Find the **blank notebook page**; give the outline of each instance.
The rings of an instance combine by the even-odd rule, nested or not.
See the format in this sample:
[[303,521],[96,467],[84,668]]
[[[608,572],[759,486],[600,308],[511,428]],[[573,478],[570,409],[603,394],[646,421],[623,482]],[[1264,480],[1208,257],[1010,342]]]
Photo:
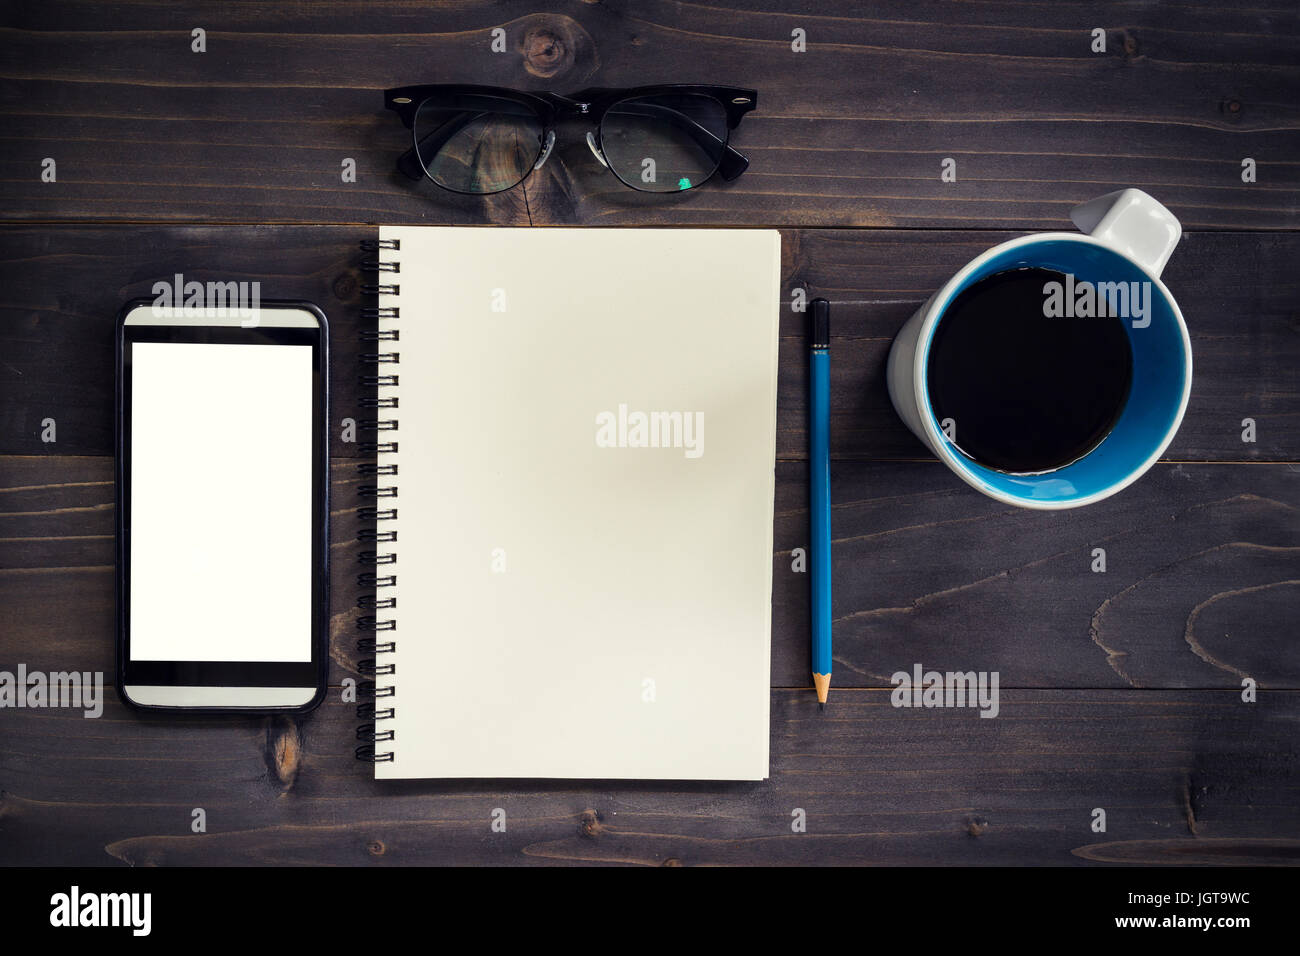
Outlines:
[[395,530],[396,585],[378,593],[395,599],[395,651],[378,657],[395,671],[376,679],[395,715],[376,726],[395,735],[375,748],[394,757],[375,766],[380,778],[451,777],[761,779],[768,775],[771,593],[780,241],[778,232],[751,230],[382,227],[379,237],[401,243],[379,255],[401,269],[384,280],[400,285],[400,294],[381,296],[379,306],[401,309],[380,326],[399,329],[400,365],[380,368],[400,374],[398,409],[379,417],[398,419],[397,452],[380,460],[397,464],[397,497],[378,502],[399,512],[381,530]]

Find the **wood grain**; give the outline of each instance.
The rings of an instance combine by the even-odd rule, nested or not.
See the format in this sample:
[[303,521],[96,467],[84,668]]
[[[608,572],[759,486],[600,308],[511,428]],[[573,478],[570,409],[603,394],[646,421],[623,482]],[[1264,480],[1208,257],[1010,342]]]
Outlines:
[[[1148,188],[1192,228],[1295,229],[1300,223],[1300,100],[1295,58],[1300,12],[1283,0],[1209,6],[1195,0],[1098,8],[1083,2],[888,0],[868,6],[837,0],[800,11],[769,1],[710,5],[653,0],[555,3],[544,14],[525,1],[416,5],[396,1],[281,9],[264,3],[208,8],[150,2],[83,2],[8,7],[0,24],[4,153],[0,154],[0,202],[9,218],[207,222],[443,222],[1040,228],[1064,221],[1070,206],[1124,185]],[[637,195],[600,168],[581,140],[586,127],[566,123],[556,155],[524,187],[491,199],[457,198],[428,185],[414,188],[392,170],[407,133],[381,106],[384,87],[424,82],[469,82],[571,92],[588,85],[623,86],[676,81],[753,85],[760,90],[759,109],[733,137],[753,166],[738,182],[671,197]],[[957,160],[957,182],[940,183],[940,160]],[[207,53],[192,53],[191,29],[206,29]],[[1240,181],[1244,157],[1257,160],[1258,182]],[[491,29],[506,30],[507,52],[491,53]],[[45,157],[57,160],[57,183],[40,181]],[[356,160],[357,183],[341,182],[342,159]],[[1093,28],[1106,31],[1106,52],[1091,52]],[[807,52],[791,50],[796,28],[806,33]]]
[[[0,307],[0,454],[113,454],[113,320],[122,304],[179,273],[200,281],[258,281],[263,298],[305,298],[321,305],[331,321],[333,455],[354,456],[357,447],[340,441],[340,420],[358,414],[357,345],[361,282],[359,240],[374,234],[366,227],[233,227],[19,226],[0,226],[0,283],[6,291]],[[1300,461],[1300,280],[1292,264],[1300,258],[1300,236],[1287,233],[1191,233],[1184,237],[1164,277],[1185,311],[1192,338],[1195,368],[1191,401],[1184,423],[1165,457],[1170,460]],[[783,287],[832,300],[832,454],[839,459],[930,459],[928,450],[903,426],[890,404],[883,376],[893,335],[916,309],[965,262],[1013,233],[851,230],[783,230]],[[803,316],[786,309],[782,317],[778,406],[778,458],[801,459],[806,455],[806,345]],[[43,444],[41,422],[49,416],[57,421],[58,443]],[[1256,421],[1256,442],[1242,442],[1244,418]]]
[[[997,719],[980,719],[975,712],[895,709],[884,691],[837,690],[828,712],[819,715],[812,693],[779,690],[772,693],[771,779],[762,783],[547,781],[373,781],[369,767],[352,759],[354,709],[332,697],[306,719],[181,720],[137,717],[110,699],[102,717],[91,721],[72,710],[10,711],[0,743],[0,864],[163,865],[223,864],[378,865],[469,863],[484,865],[1052,864],[1201,862],[1274,865],[1300,863],[1299,770],[1295,741],[1300,694],[1274,691],[1247,705],[1230,691],[1007,691]],[[206,811],[207,833],[191,833],[191,811]],[[495,808],[506,811],[506,833],[489,830]],[[1106,832],[1092,833],[1093,810],[1106,810]],[[807,833],[793,833],[792,810],[806,813]]]
[[[260,281],[263,298],[308,298],[324,307],[333,328],[331,694],[305,719],[147,718],[123,709],[110,687],[101,719],[72,710],[0,709],[0,864],[711,865],[782,864],[1300,864],[1300,656],[1294,636],[1300,577],[1300,77],[1300,9],[1285,0],[1092,4],[1030,0],[827,0],[798,10],[771,0],[531,2],[192,5],[151,0],[65,0],[0,9],[0,668],[113,672],[113,319],[123,302],[170,278]],[[339,420],[358,415],[359,241],[379,223],[774,226],[783,230],[782,287],[833,301],[836,679],[829,712],[818,715],[808,683],[807,576],[790,570],[807,528],[804,317],[785,310],[781,324],[773,615],[771,779],[761,784],[510,780],[377,782],[352,756],[357,718],[339,690],[357,671],[357,446],[339,441]],[[1025,230],[1068,229],[1071,205],[1123,186],[1145,187],[1178,215],[1187,231],[1164,276],[1187,317],[1196,362],[1191,407],[1165,461],[1121,495],[1082,510],[1047,515],[1004,507],[961,485],[897,420],[884,389],[884,360],[898,327],[957,268],[991,245]],[[399,177],[392,166],[408,135],[380,105],[383,87],[416,82],[472,82],[557,91],[675,81],[756,85],[760,104],[733,137],[753,165],[737,183],[646,197],[619,185],[588,152],[582,123],[565,122],[554,155],[522,188],[489,198],[458,197]],[[999,672],[1000,715],[891,707],[889,677],[919,662],[925,669]],[[956,159],[957,182],[939,182],[942,158]],[[507,52],[489,51],[492,28],[506,29]],[[57,443],[40,441],[42,419],[57,420]],[[193,808],[207,811],[207,833],[190,832]],[[207,53],[191,52],[193,28],[207,30]],[[1258,182],[1241,182],[1243,158],[1257,161]],[[44,158],[57,160],[57,182],[40,181]],[[490,832],[493,809],[506,810],[507,832]],[[356,160],[358,182],[341,182],[343,159]],[[1240,698],[1245,677],[1258,683],[1257,703]],[[1107,832],[1092,832],[1093,809],[1106,809]],[[807,833],[790,831],[795,808],[807,813]],[[1088,49],[1096,27],[1106,32],[1106,53]],[[806,31],[807,53],[790,50],[793,30]]]
[[[834,511],[835,687],[888,687],[891,675],[916,663],[942,670],[999,671],[1003,688],[1239,688],[1247,675],[1266,689],[1300,689],[1300,658],[1293,623],[1300,578],[1300,466],[1292,464],[1163,464],[1120,495],[1076,512],[1040,513],[1001,505],[970,490],[938,463],[844,463],[832,469]],[[41,670],[90,669],[111,673],[114,641],[112,461],[104,458],[0,457],[0,605],[8,609],[4,655]],[[775,687],[809,686],[807,574],[792,572],[791,550],[807,544],[806,466],[790,462],[777,465],[772,680]],[[375,548],[357,543],[355,462],[336,458],[333,469],[331,654],[333,683],[356,676],[358,552]],[[1093,572],[1095,547],[1106,550],[1106,572]]]

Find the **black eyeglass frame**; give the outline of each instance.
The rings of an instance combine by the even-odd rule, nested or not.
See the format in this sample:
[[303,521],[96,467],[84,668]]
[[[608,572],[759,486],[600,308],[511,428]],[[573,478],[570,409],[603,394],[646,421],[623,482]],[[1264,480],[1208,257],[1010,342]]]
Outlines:
[[[696,188],[719,174],[727,182],[737,178],[748,169],[749,160],[729,144],[729,132],[737,127],[745,115],[757,107],[757,90],[723,86],[684,84],[669,84],[624,88],[588,88],[569,95],[546,92],[527,92],[492,86],[453,84],[422,84],[389,89],[384,92],[385,108],[397,113],[404,126],[412,131],[412,146],[398,158],[397,167],[408,178],[417,181],[427,178],[442,189],[466,195],[489,195],[515,188],[548,157],[556,125],[562,119],[577,117],[590,119],[594,125],[598,160],[629,188],[636,189],[609,166],[601,136],[601,123],[609,109],[622,102],[649,96],[690,94],[712,98],[725,109],[727,127],[719,160],[713,171],[692,188]],[[415,139],[415,120],[421,105],[435,94],[467,94],[490,95],[518,103],[535,111],[543,127],[538,149],[523,177],[509,186],[490,192],[464,192],[448,188],[428,174],[418,154],[419,143]]]

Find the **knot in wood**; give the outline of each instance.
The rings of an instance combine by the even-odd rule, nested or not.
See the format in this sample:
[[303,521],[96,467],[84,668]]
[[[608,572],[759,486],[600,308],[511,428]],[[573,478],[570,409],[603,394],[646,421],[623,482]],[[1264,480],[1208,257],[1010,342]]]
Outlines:
[[525,69],[533,76],[548,79],[570,74],[573,82],[592,73],[598,64],[593,40],[578,22],[567,16],[550,14],[535,14],[522,18],[519,25],[523,32],[519,47]]
[[572,51],[568,48],[563,39],[549,30],[542,29],[525,36],[523,53],[527,70],[535,75],[545,77],[554,76],[572,64]]
[[597,811],[589,809],[582,812],[580,819],[579,831],[582,836],[594,839],[600,835],[603,830]]

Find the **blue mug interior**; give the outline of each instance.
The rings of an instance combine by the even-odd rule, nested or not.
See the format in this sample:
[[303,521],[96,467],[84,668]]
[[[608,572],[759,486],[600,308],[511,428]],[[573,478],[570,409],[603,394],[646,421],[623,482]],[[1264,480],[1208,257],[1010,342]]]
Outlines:
[[1134,329],[1132,319],[1123,320],[1132,348],[1133,368],[1130,395],[1113,429],[1092,452],[1070,465],[1039,475],[1012,475],[983,466],[950,446],[951,460],[984,487],[1003,496],[1036,502],[1065,502],[1089,498],[1109,490],[1139,471],[1162,445],[1178,418],[1189,371],[1185,358],[1183,333],[1171,300],[1135,263],[1110,249],[1089,242],[1064,239],[1046,239],[1014,247],[988,259],[939,302],[939,317],[922,344],[920,392],[924,414],[935,421],[928,394],[929,352],[934,333],[953,299],[964,289],[993,274],[1024,267],[1038,267],[1074,275],[1076,282],[1150,282],[1150,325]]

